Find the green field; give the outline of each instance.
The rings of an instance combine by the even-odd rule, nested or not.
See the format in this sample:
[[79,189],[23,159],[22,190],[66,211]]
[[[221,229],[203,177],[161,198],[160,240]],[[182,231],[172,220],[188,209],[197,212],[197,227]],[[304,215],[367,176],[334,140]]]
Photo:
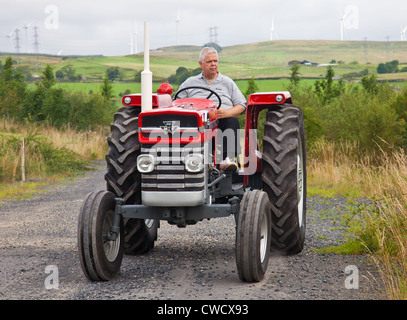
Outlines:
[[[267,80],[256,80],[256,84],[259,88],[258,92],[281,91],[286,91],[289,84],[289,79],[269,79]],[[85,93],[94,92],[98,92],[100,89],[101,83],[65,83],[63,82],[57,85],[64,90],[72,92],[81,92]],[[141,84],[133,82],[134,83],[113,83],[113,94],[116,96],[122,95],[127,89],[132,93],[141,93]],[[247,90],[248,84],[248,80],[237,80],[236,83],[241,91],[244,92]],[[315,80],[309,79],[305,79],[301,82],[303,86],[308,87],[313,86]],[[401,87],[407,87],[407,82],[398,82],[393,85],[403,88]],[[156,92],[160,84],[161,83],[153,83],[153,92]],[[174,92],[179,86],[174,85]]]
[[[279,91],[286,90],[289,83],[289,79],[270,79],[266,80],[256,80],[256,84],[259,88],[259,92],[275,91]],[[57,85],[64,90],[72,92],[82,92],[86,93],[99,91],[101,83],[69,83],[63,82]],[[119,83],[113,83],[113,92],[115,96],[125,92],[126,90],[130,90],[131,93],[141,93],[141,84],[133,82],[133,83]],[[239,80],[235,82],[243,93],[247,90],[248,84],[248,80]],[[312,86],[315,80],[306,79],[301,82],[306,86]],[[160,84],[161,83],[153,83],[153,92],[156,92]],[[176,90],[178,86],[174,85],[174,90]]]
[[[287,86],[289,85],[289,79],[269,79],[267,80],[256,80],[256,84],[259,88],[259,92],[280,91],[287,90]],[[82,92],[86,93],[93,92],[98,92],[100,88],[101,84],[99,83],[60,83],[59,87],[67,91],[74,92]],[[141,84],[133,82],[134,83],[113,83],[113,94],[117,96],[124,93],[126,90],[130,90],[131,93],[141,93]],[[244,92],[247,90],[248,84],[248,80],[237,80],[236,83],[241,91]],[[309,79],[304,79],[301,83],[306,87],[313,86],[315,80]],[[394,86],[403,87],[407,87],[407,81],[405,82],[400,82],[394,83]],[[156,92],[160,84],[161,83],[153,83],[153,92]],[[175,92],[178,86],[174,85],[173,87]]]
[[[288,78],[290,73],[289,61],[296,60],[301,61],[305,60],[321,64],[327,64],[334,60],[341,63],[335,66],[335,74],[339,76],[352,72],[359,72],[366,69],[371,73],[376,72],[378,64],[393,60],[398,60],[401,68],[407,65],[407,42],[340,41],[304,40],[279,40],[224,47],[219,55],[221,72],[236,80],[243,80],[252,78],[263,79]],[[136,55],[109,57],[100,56],[94,57],[81,56],[73,57],[39,56],[37,61],[34,56],[15,55],[14,58],[20,66],[28,66],[33,74],[40,74],[47,63],[53,65],[55,72],[70,64],[75,69],[75,73],[86,79],[79,85],[89,88],[86,82],[100,82],[109,67],[118,67],[120,71],[120,81],[134,82],[135,75],[144,69],[143,64],[143,52]],[[198,68],[198,57],[201,47],[197,46],[174,46],[151,51],[150,68],[156,81],[165,80],[181,66],[190,69]],[[323,78],[326,67],[301,66],[301,77],[306,78]],[[400,80],[407,81],[407,72],[379,75],[378,80]],[[119,92],[123,89],[120,84]],[[0,60],[4,60],[0,55]]]

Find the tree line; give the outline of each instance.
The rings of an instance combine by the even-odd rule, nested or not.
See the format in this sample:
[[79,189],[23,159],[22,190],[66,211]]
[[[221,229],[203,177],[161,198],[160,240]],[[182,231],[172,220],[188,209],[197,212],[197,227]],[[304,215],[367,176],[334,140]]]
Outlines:
[[68,92],[56,87],[55,74],[53,68],[48,64],[41,73],[40,81],[35,82],[35,88],[28,88],[21,73],[16,69],[11,56],[1,65],[0,72],[0,114],[4,119],[9,118],[13,118],[21,121],[42,122],[46,121],[54,126],[59,127],[68,124],[75,126],[79,129],[84,129],[88,130],[98,126],[109,124],[115,111],[115,107],[112,101],[112,88],[106,76],[100,88],[100,92],[89,94],[75,92]]
[[397,90],[387,83],[378,83],[376,73],[369,74],[362,77],[360,84],[346,83],[341,80],[334,80],[335,74],[334,67],[328,65],[324,80],[316,80],[313,86],[302,85],[301,78],[300,66],[294,65],[291,69],[289,90],[292,94],[294,103],[301,107],[304,113],[304,117],[307,137],[307,144],[312,147],[313,143],[321,139],[334,142],[347,141],[356,142],[363,152],[375,152],[395,147],[407,148],[407,87],[401,90]]
[[384,63],[380,63],[377,68],[377,73],[381,74],[388,73],[407,72],[407,67],[402,67],[404,68],[399,69],[399,61],[397,60],[392,60],[392,61]]

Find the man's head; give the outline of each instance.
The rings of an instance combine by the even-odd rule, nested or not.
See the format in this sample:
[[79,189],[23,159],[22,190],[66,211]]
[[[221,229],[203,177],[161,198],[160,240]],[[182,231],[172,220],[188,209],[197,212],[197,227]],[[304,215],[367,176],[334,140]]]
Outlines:
[[199,63],[202,69],[203,74],[205,78],[209,79],[213,79],[217,76],[218,70],[218,55],[217,51],[213,48],[209,47],[206,47],[201,51],[200,56]]

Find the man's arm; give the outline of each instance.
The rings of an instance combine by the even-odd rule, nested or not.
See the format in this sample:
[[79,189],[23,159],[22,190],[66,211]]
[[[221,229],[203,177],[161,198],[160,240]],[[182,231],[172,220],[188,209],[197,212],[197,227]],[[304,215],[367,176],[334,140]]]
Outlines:
[[245,112],[246,108],[246,99],[239,89],[234,81],[230,79],[231,87],[229,92],[231,93],[231,100],[234,106],[227,110],[223,110],[221,107],[218,111],[218,117],[220,118],[233,117],[237,117],[244,112]]
[[237,117],[246,110],[245,109],[242,105],[236,105],[232,108],[227,110],[221,108],[217,110],[217,112],[218,118]]

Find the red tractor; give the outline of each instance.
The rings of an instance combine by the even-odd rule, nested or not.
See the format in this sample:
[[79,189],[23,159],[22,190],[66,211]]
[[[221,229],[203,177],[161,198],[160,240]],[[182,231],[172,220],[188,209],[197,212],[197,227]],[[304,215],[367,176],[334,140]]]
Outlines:
[[[95,281],[110,280],[118,274],[124,254],[142,254],[152,249],[156,240],[160,219],[180,227],[195,224],[201,220],[234,215],[236,223],[236,260],[239,277],[242,281],[255,282],[262,280],[267,268],[270,252],[282,254],[295,254],[303,249],[305,234],[306,200],[306,165],[304,123],[301,109],[293,105],[289,92],[272,92],[251,94],[248,99],[244,135],[244,150],[240,170],[233,172],[221,172],[217,165],[220,161],[217,151],[218,138],[216,110],[220,105],[220,99],[214,91],[204,88],[208,93],[208,99],[177,99],[179,92],[171,99],[171,87],[167,84],[162,86],[159,93],[152,95],[152,110],[141,111],[142,99],[141,93],[123,96],[123,106],[115,115],[108,140],[107,171],[106,175],[107,189],[88,194],[81,208],[78,226],[78,244],[82,269],[88,278]],[[261,150],[259,149],[256,136],[259,114],[263,109],[267,111]],[[210,96],[217,96],[218,102],[210,100]]]

